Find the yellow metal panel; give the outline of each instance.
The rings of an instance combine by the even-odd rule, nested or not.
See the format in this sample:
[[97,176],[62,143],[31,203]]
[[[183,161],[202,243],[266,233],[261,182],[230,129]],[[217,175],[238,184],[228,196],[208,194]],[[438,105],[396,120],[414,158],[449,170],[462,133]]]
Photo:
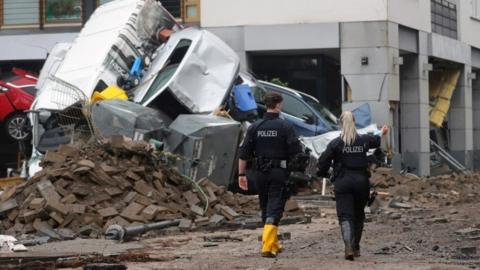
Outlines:
[[449,110],[451,98],[458,82],[458,79],[460,75],[460,70],[446,70],[441,73],[433,72],[431,77],[430,84],[430,99],[432,103],[433,107],[430,111],[430,123],[437,127],[442,127],[445,118]]

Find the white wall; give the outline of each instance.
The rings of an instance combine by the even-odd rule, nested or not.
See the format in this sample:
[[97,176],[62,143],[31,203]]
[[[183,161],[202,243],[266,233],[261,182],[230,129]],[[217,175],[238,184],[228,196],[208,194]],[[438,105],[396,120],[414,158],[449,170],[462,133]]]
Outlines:
[[[202,0],[201,5],[201,27],[217,27],[228,26],[251,25],[290,24],[309,23],[338,22],[367,21],[385,21],[387,17],[387,0]],[[405,1],[428,1],[426,0],[402,0]]]
[[[478,14],[476,18],[471,18],[474,14],[473,10],[472,1],[476,0],[459,0],[459,4],[457,7],[460,17],[458,21],[459,25],[459,37],[461,41],[466,43],[477,48],[480,48],[480,14]],[[480,6],[480,0],[479,3]]]
[[60,42],[72,42],[77,37],[78,33],[50,33],[48,34],[36,34],[14,35],[8,35],[0,36],[0,61],[37,60],[44,60],[47,58],[48,54],[55,45]]
[[420,30],[427,32],[431,32],[431,13],[430,0],[388,0],[388,17],[390,21],[398,23],[408,27]]
[[[201,27],[219,27],[232,26],[286,24],[340,22],[383,21],[388,20],[415,29],[431,33],[431,14],[430,0],[201,0],[201,11],[202,15],[201,22]],[[478,6],[480,6],[480,0],[450,0],[457,5],[459,32],[459,40],[480,49],[480,7],[477,12],[477,19],[472,18],[474,13],[472,3],[474,1],[478,1]]]
[[427,32],[431,31],[430,14],[430,0],[202,0],[202,17],[201,26],[206,27],[237,26],[242,25],[261,25],[336,22],[375,21],[382,21],[389,20],[409,27]]

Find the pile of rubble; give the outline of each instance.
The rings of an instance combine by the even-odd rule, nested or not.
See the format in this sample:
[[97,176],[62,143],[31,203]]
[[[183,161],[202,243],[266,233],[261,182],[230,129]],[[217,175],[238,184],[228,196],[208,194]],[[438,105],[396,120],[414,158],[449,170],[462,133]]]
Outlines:
[[476,202],[480,196],[480,173],[477,172],[469,174],[456,174],[427,177],[419,177],[412,174],[400,175],[392,173],[392,169],[388,168],[376,168],[370,180],[372,185],[380,194],[379,198],[383,199],[382,201],[387,202],[391,208],[407,208],[422,207],[426,205],[437,206],[442,206],[468,202]]
[[71,145],[63,145],[56,151],[48,151],[42,162],[43,169],[24,184],[5,190],[0,196],[0,215],[5,217],[0,223],[0,231],[13,235],[26,234],[36,232],[58,239],[66,239],[69,234],[98,238],[109,225],[116,224],[124,226],[141,224],[165,220],[181,220],[179,228],[185,230],[207,226],[216,226],[225,221],[231,221],[242,215],[254,215],[258,213],[257,201],[256,197],[234,194],[206,179],[194,183],[178,172],[173,163],[176,157],[152,149],[150,145],[143,141],[133,141],[121,136],[114,136],[103,144],[92,143],[79,146]]

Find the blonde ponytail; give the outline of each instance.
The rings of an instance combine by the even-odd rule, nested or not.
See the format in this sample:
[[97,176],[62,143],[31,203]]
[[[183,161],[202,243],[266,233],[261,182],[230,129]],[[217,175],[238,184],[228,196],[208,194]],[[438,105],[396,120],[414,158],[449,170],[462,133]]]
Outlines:
[[354,142],[357,136],[357,131],[355,125],[355,120],[353,115],[351,111],[344,111],[340,117],[341,127],[342,125],[341,138],[346,146],[352,145]]

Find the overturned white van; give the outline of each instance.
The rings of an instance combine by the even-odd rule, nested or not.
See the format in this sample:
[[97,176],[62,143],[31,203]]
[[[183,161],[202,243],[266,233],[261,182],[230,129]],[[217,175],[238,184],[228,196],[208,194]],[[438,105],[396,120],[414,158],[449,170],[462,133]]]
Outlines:
[[[135,60],[141,58],[143,67],[139,79],[139,84],[129,91],[130,99],[136,103],[154,108],[160,112],[167,123],[174,120],[178,115],[188,113],[209,113],[219,107],[227,98],[238,75],[240,62],[235,52],[221,40],[207,31],[193,28],[185,29],[176,23],[169,13],[165,11],[159,2],[152,0],[116,0],[101,6],[96,10],[73,43],[58,45],[49,56],[40,76],[42,78],[38,95],[31,108],[30,118],[33,128],[33,153],[29,165],[30,175],[39,170],[38,164],[42,155],[48,150],[56,149],[59,145],[74,142],[92,130],[91,124],[81,117],[87,108],[93,93],[111,86],[119,86],[119,77],[127,75]],[[171,34],[167,40],[155,40],[158,31],[165,28],[170,30]]]

